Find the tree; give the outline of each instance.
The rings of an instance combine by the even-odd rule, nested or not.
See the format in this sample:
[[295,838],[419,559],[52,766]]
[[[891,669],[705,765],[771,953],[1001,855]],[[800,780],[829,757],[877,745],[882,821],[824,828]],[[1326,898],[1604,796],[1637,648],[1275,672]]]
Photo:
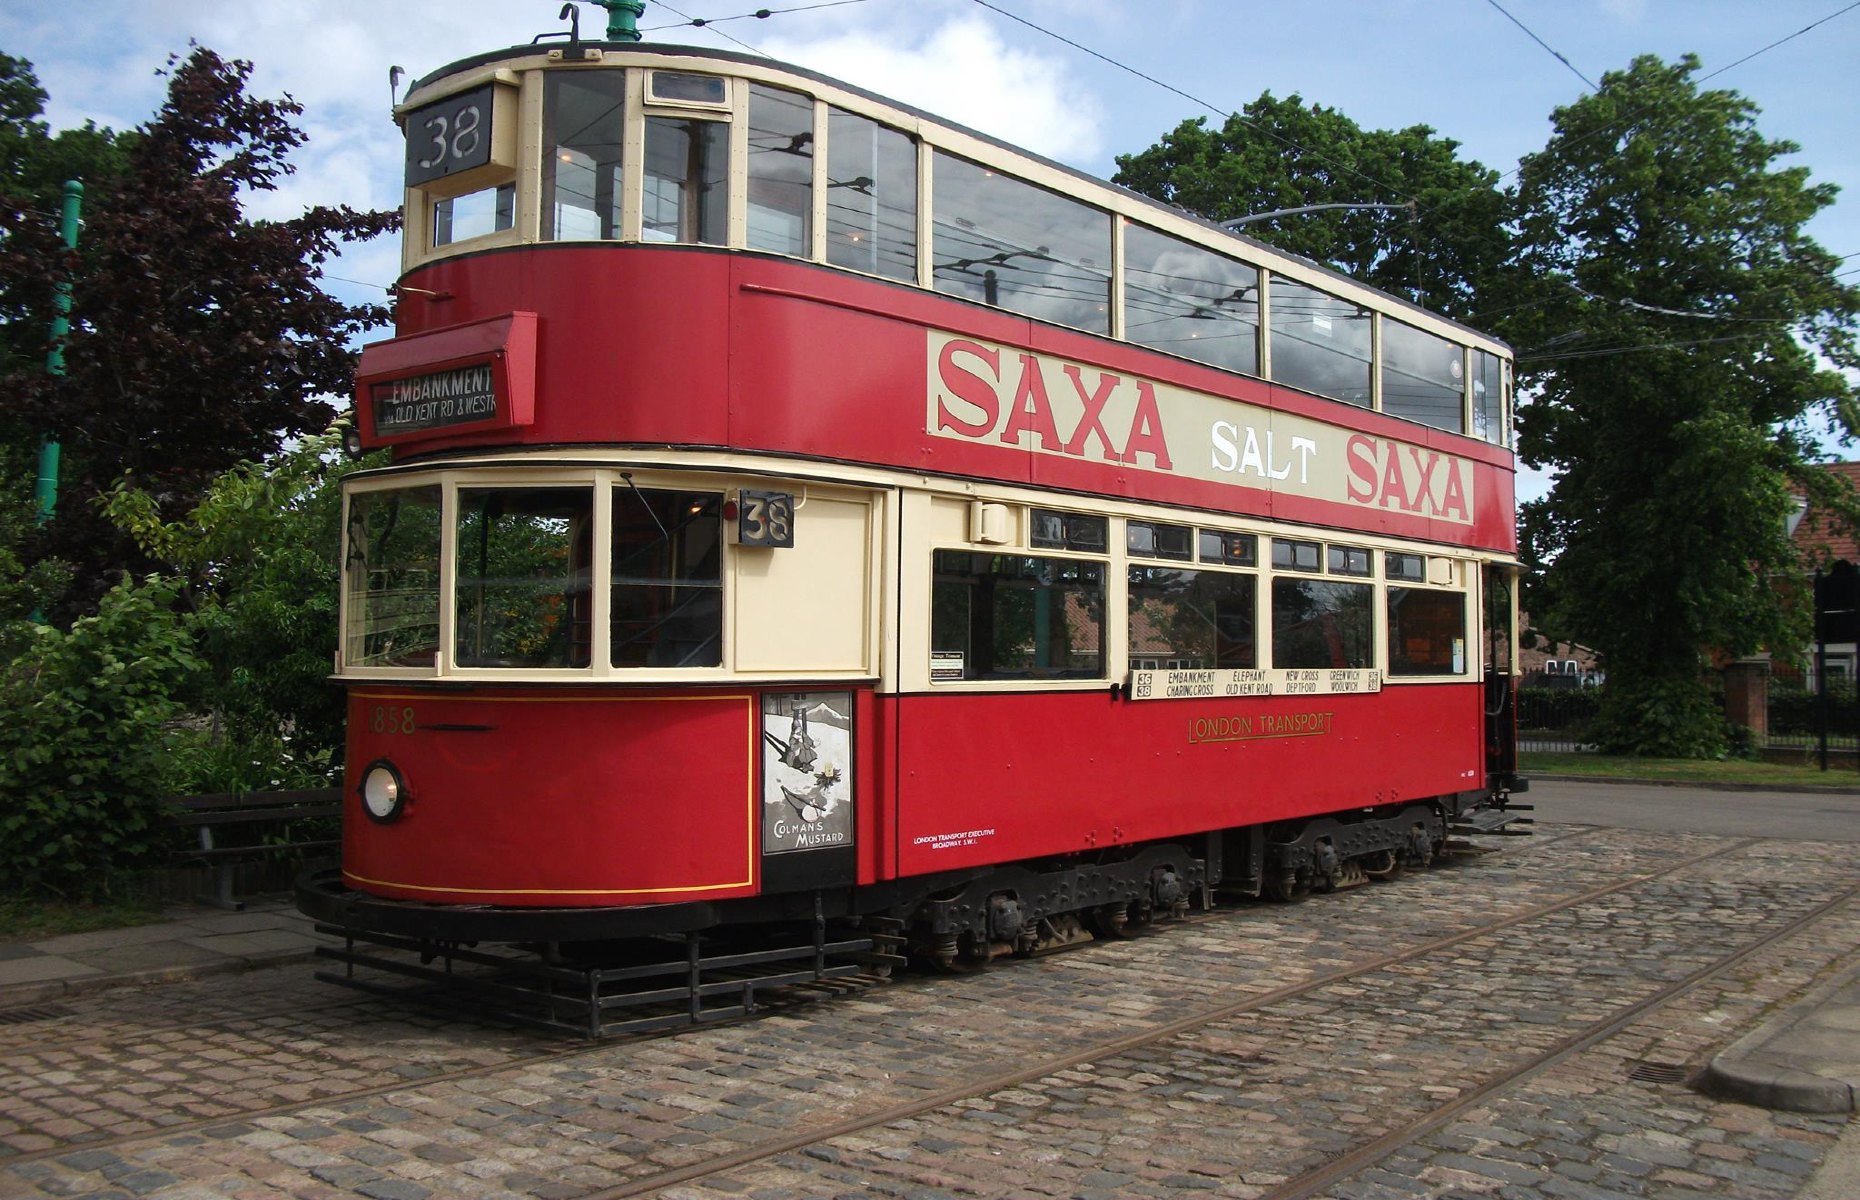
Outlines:
[[1827,473],[1813,469],[1818,419],[1851,434],[1857,429],[1856,388],[1841,372],[1857,367],[1853,334],[1860,291],[1837,282],[1835,259],[1802,230],[1807,220],[1834,200],[1834,187],[1810,183],[1807,169],[1777,165],[1798,147],[1759,134],[1756,106],[1733,91],[1699,90],[1693,56],[1670,65],[1650,55],[1604,77],[1600,90],[1556,111],[1549,145],[1523,160],[1515,201],[1521,251],[1503,332],[1521,347],[1520,451],[1525,461],[1557,472],[1552,491],[1522,514],[1527,555],[1544,573],[1532,613],[1597,650],[1609,675],[1608,694],[1593,733],[1605,750],[1702,757],[1723,752],[1724,730],[1703,674],[1706,656],[1796,646],[1805,640],[1800,614],[1779,603],[1773,586],[1801,572],[1785,531],[1794,491],[1837,505]]
[[1457,156],[1458,144],[1421,125],[1398,131],[1366,131],[1337,110],[1307,104],[1297,95],[1278,101],[1268,91],[1213,131],[1202,118],[1184,122],[1148,150],[1118,157],[1117,183],[1217,222],[1284,208],[1330,203],[1415,203],[1411,212],[1359,210],[1311,213],[1245,226],[1244,235],[1326,264],[1374,286],[1421,301],[1433,309],[1465,320],[1476,316],[1479,287],[1505,261],[1508,251],[1496,173]]
[[[127,470],[157,496],[171,517],[189,510],[215,475],[239,462],[263,460],[290,438],[324,429],[335,414],[325,396],[347,392],[353,370],[352,336],[386,319],[383,308],[340,303],[317,286],[322,267],[344,241],[371,237],[396,226],[398,214],[319,206],[290,221],[253,221],[244,214],[245,201],[293,172],[289,156],[305,139],[292,122],[302,110],[294,101],[254,99],[244,91],[252,66],[197,47],[184,59],[170,60],[168,98],[155,117],[126,140],[121,173],[87,199],[84,230],[76,255],[65,254],[29,193],[33,181],[23,172],[4,181],[12,199],[0,207],[0,286],[16,301],[1,315],[42,342],[52,285],[62,276],[73,283],[73,320],[63,379],[44,375],[38,360],[8,362],[0,386],[0,414],[10,429],[52,436],[63,445],[65,464],[51,550],[77,564],[93,596],[127,565],[141,566],[133,549],[92,511],[90,501]],[[28,113],[34,100],[15,70],[8,112]]]

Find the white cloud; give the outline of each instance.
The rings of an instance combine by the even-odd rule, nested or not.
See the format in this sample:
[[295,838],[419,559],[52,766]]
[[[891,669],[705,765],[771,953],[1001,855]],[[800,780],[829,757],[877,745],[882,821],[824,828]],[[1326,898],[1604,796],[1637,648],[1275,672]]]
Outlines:
[[1059,60],[1009,45],[989,25],[974,17],[962,17],[936,25],[921,40],[900,36],[896,28],[885,32],[858,30],[802,41],[765,40],[760,47],[779,59],[816,70],[1055,159],[1080,163],[1100,154],[1104,138],[1102,106]]

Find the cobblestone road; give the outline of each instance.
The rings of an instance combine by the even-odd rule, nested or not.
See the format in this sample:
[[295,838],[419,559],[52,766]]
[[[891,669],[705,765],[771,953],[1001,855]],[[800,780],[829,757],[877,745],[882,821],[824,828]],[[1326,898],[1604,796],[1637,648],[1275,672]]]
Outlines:
[[[492,1029],[345,994],[311,979],[308,965],[78,999],[65,1019],[0,1027],[0,1196],[313,1197],[569,1197],[630,1191],[678,1198],[864,1196],[1266,1196],[1385,1136],[1391,1152],[1315,1192],[1339,1200],[1422,1198],[1792,1198],[1840,1133],[1841,1123],[1712,1102],[1674,1081],[1823,975],[1860,957],[1860,909],[1848,902],[1571,1053],[1557,1048],[1798,920],[1860,881],[1860,847],[1545,827],[1538,836],[1423,874],[1293,906],[1246,906],[1199,918],[1157,936],[1096,945],[968,978],[921,980],[749,1023],[636,1042],[593,1046]],[[1229,1013],[1137,1047],[1099,1049],[1124,1036],[1219,1010]],[[1615,883],[1630,886],[1536,916],[1531,911]],[[1467,932],[1475,935],[1421,958],[1401,952]],[[1446,1110],[1438,1128],[1410,1140],[1407,1124]],[[1036,1075],[992,1090],[985,1082],[1021,1066]],[[731,1153],[743,1160],[713,1173],[705,1165]]]

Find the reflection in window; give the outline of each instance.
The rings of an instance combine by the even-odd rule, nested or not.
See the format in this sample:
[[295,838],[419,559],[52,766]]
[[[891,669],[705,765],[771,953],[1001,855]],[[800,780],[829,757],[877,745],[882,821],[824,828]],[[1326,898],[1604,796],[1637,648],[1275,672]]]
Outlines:
[[1271,376],[1276,382],[1365,407],[1370,404],[1370,315],[1366,309],[1276,275],[1271,281]]
[[1109,333],[1111,221],[1108,214],[1046,190],[940,152],[935,159],[933,187],[934,286],[938,291],[1006,308],[1032,317],[1102,333]]
[[591,488],[460,489],[458,493],[455,661],[462,667],[583,667],[590,662],[589,568],[592,530]]
[[917,274],[917,146],[907,135],[851,113],[830,108],[828,118],[827,255],[833,265],[905,281],[915,281]]
[[721,497],[716,494],[621,487],[613,493],[611,659],[613,666],[716,667],[722,664]]
[[511,228],[514,220],[515,189],[513,184],[504,184],[464,195],[440,200],[434,203],[432,228],[433,246],[441,247]]
[[1474,436],[1500,446],[1509,445],[1509,432],[1504,413],[1505,394],[1504,363],[1498,356],[1484,351],[1474,351],[1473,398]]
[[724,244],[727,232],[728,123],[716,121],[651,116],[646,123],[642,224],[642,237],[648,241]]
[[1252,668],[1257,665],[1255,632],[1256,580],[1252,575],[1155,567],[1129,568],[1129,651],[1132,669],[1159,669],[1166,664],[1183,669],[1216,668]]
[[757,84],[750,85],[748,143],[748,247],[796,256],[806,256],[811,252],[812,180],[814,149],[813,100],[798,93]]
[[1280,577],[1272,581],[1273,666],[1277,668],[1365,668],[1373,665],[1373,585]]
[[1233,371],[1258,374],[1258,270],[1209,250],[1131,223],[1125,229],[1125,280],[1126,336],[1130,341]]
[[359,492],[350,497],[345,551],[348,625],[344,658],[348,666],[379,667],[433,667],[439,646],[441,490],[437,485],[402,490]]
[[1194,557],[1194,530],[1189,527],[1131,520],[1126,522],[1126,547],[1129,555],[1154,558],[1189,561]]
[[1462,347],[1386,317],[1382,324],[1383,354],[1382,411],[1439,429],[1458,433],[1464,430],[1462,406],[1464,396]]
[[554,71],[546,74],[544,143],[549,147],[542,164],[542,238],[558,240],[613,239],[620,235],[625,73],[615,71],[577,72]]
[[1460,674],[1465,671],[1466,608],[1464,593],[1390,586],[1387,596],[1390,675],[1431,675]]
[[932,603],[932,651],[939,655],[960,658],[963,680],[1095,679],[1104,677],[1103,626],[1105,586],[1104,565],[1100,562],[945,550],[935,552]]
[[1274,538],[1272,542],[1272,564],[1275,569],[1310,571],[1315,572],[1320,569],[1321,544],[1316,542]]

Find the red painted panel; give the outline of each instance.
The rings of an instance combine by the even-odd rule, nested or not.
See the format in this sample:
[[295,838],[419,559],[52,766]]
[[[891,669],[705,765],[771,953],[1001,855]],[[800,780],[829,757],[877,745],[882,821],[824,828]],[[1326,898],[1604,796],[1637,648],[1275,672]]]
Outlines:
[[[468,693],[358,687],[349,698],[349,744],[343,861],[349,883],[378,895],[435,902],[592,905],[694,900],[753,893],[758,830],[756,697],[743,693],[644,694],[490,690]],[[389,758],[404,774],[409,798],[404,818],[384,827],[363,815],[356,792],[364,768],[376,758]]]
[[[539,313],[536,419],[528,427],[422,443],[422,449],[443,445],[600,443],[717,446],[868,463],[955,476],[1033,482],[1078,493],[1112,495],[1507,551],[1515,550],[1511,457],[1488,445],[1079,332],[1055,329],[985,307],[790,260],[679,247],[559,245],[510,249],[448,260],[411,273],[408,283],[451,299],[404,293],[400,310],[402,336],[519,310]],[[1466,526],[1411,513],[1290,496],[1095,461],[1033,455],[1020,449],[930,436],[926,431],[928,329],[939,329],[1321,420],[1457,455],[1473,462],[1475,524]]]
[[1474,789],[1482,784],[1480,688],[1463,684],[1389,687],[1377,694],[1213,701],[1122,701],[1105,692],[900,697],[898,821],[900,872],[904,875],[1109,846]]

